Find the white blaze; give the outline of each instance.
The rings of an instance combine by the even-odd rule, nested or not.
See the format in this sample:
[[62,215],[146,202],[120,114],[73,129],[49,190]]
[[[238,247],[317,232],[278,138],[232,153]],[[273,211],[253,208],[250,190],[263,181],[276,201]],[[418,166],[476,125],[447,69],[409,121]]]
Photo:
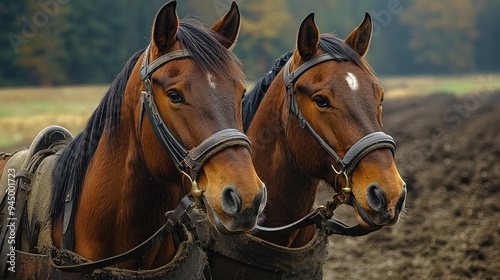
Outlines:
[[207,76],[208,81],[211,87],[214,89],[216,88],[216,86],[215,82],[213,82],[211,78],[212,78],[212,75],[209,73]]
[[355,75],[349,72],[348,72],[346,77],[345,78],[347,82],[347,83],[351,89],[351,90],[356,91],[359,87],[358,81]]

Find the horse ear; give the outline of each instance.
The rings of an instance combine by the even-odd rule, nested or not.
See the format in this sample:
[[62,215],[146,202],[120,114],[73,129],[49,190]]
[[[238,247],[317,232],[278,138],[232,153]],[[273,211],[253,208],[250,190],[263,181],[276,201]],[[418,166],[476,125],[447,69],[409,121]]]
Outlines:
[[239,9],[237,3],[233,1],[230,8],[228,12],[213,25],[210,29],[216,32],[222,36],[220,43],[225,47],[229,49],[234,45],[237,39],[239,33],[240,25],[240,20],[241,18]]
[[306,16],[301,23],[298,31],[297,40],[297,49],[299,53],[303,60],[307,60],[312,57],[316,51],[318,47],[319,37],[319,30],[314,20],[314,12],[312,12]]
[[349,34],[345,40],[345,43],[353,49],[362,57],[365,55],[369,47],[370,42],[372,33],[372,21],[371,17],[369,13],[365,13],[365,17],[362,23],[354,30]]
[[179,23],[179,19],[176,12],[176,1],[170,1],[161,7],[155,18],[152,34],[153,42],[156,46],[160,52],[164,52],[168,50],[173,46],[176,41],[176,34],[178,29]]

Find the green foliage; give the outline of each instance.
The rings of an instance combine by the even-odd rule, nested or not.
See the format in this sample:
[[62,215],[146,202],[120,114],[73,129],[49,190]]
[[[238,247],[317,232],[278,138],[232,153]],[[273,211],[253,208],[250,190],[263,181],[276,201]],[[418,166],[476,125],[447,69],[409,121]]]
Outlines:
[[23,83],[23,72],[20,67],[16,67],[16,61],[17,55],[16,51],[17,47],[17,43],[21,38],[16,38],[17,34],[13,32],[21,23],[21,15],[25,14],[26,10],[26,0],[20,0],[16,1],[4,1],[0,3],[0,60],[1,64],[0,71],[0,85],[9,86]]
[[292,49],[295,36],[294,34],[295,30],[291,28],[292,19],[286,5],[285,0],[276,0],[272,1],[266,1],[265,4],[260,1],[246,1],[241,4],[242,18],[242,25],[240,33],[239,43],[236,48],[236,51],[245,64],[245,71],[249,77],[258,77],[268,69],[270,62],[286,51]]
[[476,16],[478,10],[474,0],[464,0],[460,1],[450,0],[432,1],[434,0],[421,0],[414,2],[402,16],[403,23],[409,24],[412,36],[409,42],[410,48],[416,52],[415,59],[417,63],[426,64],[434,66],[437,70],[455,72],[462,72],[475,67],[473,52],[473,40],[477,37],[478,33],[475,27]]
[[[440,1],[426,0],[412,1],[408,0],[360,1],[318,0],[306,2],[297,0],[239,0],[242,22],[239,40],[234,50],[244,63],[244,69],[250,80],[257,79],[268,70],[273,60],[285,52],[294,48],[297,29],[301,21],[309,12],[314,11],[317,24],[322,32],[333,32],[343,39],[362,21],[365,10],[371,13],[374,23],[374,34],[367,58],[378,74],[459,73],[478,71],[500,71],[500,64],[496,52],[500,47],[500,39],[493,34],[500,34],[500,19],[497,15],[500,5],[499,0],[465,0],[461,1],[447,0]],[[131,54],[145,47],[149,41],[153,19],[159,8],[167,0],[155,0],[151,1],[129,0],[84,1],[80,0],[17,0],[0,2],[0,86],[109,83],[120,70]],[[194,17],[209,27],[225,13],[229,7],[231,0],[178,0],[178,13],[180,17]]]

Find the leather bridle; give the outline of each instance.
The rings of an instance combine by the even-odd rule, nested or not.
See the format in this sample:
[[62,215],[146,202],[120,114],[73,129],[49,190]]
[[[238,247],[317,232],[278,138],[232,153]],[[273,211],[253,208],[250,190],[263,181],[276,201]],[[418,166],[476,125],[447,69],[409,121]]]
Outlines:
[[[294,83],[309,69],[317,65],[327,61],[348,61],[348,58],[340,54],[335,54],[325,53],[311,59],[302,64],[294,71],[290,73],[290,64],[293,58],[293,55],[285,65],[283,71],[284,82],[286,90],[286,99],[289,109],[297,118],[302,129],[306,128],[322,147],[334,160],[337,167],[330,165],[335,173],[334,183],[336,192],[333,196],[333,201],[328,202],[326,206],[322,206],[299,220],[287,225],[273,228],[257,226],[258,230],[270,232],[275,232],[285,230],[298,229],[313,224],[319,224],[332,234],[351,235],[364,235],[373,231],[365,229],[360,225],[350,227],[338,220],[334,219],[332,221],[333,211],[341,204],[349,204],[351,200],[350,176],[354,169],[361,159],[371,152],[378,149],[390,149],[394,156],[396,145],[394,139],[389,135],[380,131],[371,133],[361,138],[353,145],[348,150],[343,158],[338,155],[335,151],[314,129],[304,117],[297,102],[294,89]],[[337,176],[342,176],[345,180],[345,184],[339,191],[337,187]]]
[[[153,96],[151,85],[151,77],[156,70],[170,61],[191,57],[190,52],[186,49],[177,50],[166,54],[148,64],[149,50],[149,46],[145,52],[140,71],[142,81],[145,83],[146,89],[141,92],[141,110],[139,116],[139,138],[141,132],[142,118],[145,111],[151,123],[154,132],[161,144],[166,150],[175,164],[180,173],[189,178],[195,188],[196,180],[199,172],[204,164],[213,156],[217,153],[231,146],[242,146],[251,151],[251,144],[249,138],[243,133],[236,129],[230,128],[219,131],[210,136],[197,146],[189,150],[177,139],[170,130],[161,116]],[[196,190],[192,190],[192,194],[196,197],[202,194]]]
[[186,49],[176,50],[159,57],[150,63],[148,61],[150,47],[148,45],[141,66],[141,80],[145,83],[146,89],[141,92],[141,109],[139,115],[139,125],[138,132],[140,137],[141,133],[142,119],[145,111],[151,123],[154,132],[161,144],[166,150],[174,162],[177,169],[183,176],[183,182],[186,177],[191,183],[191,190],[188,195],[194,199],[197,204],[203,204],[212,217],[217,228],[221,233],[230,234],[237,234],[241,232],[233,232],[228,230],[219,219],[212,208],[203,195],[204,190],[199,188],[196,179],[203,165],[212,157],[219,152],[229,147],[238,146],[243,146],[251,152],[251,144],[249,138],[242,132],[233,128],[224,129],[217,132],[208,137],[197,146],[189,150],[175,137],[166,124],[160,114],[154,98],[151,86],[151,77],[156,70],[167,63],[176,59],[191,58],[190,52]]
[[[145,51],[140,70],[141,79],[145,84],[146,89],[141,92],[141,101],[138,128],[138,137],[141,138],[143,116],[145,111],[150,121],[154,132],[161,144],[166,150],[180,173],[191,181],[191,192],[183,197],[175,209],[165,214],[167,221],[156,233],[140,244],[124,253],[101,260],[75,265],[56,265],[51,258],[52,266],[62,271],[73,272],[89,271],[118,264],[130,259],[141,256],[159,244],[166,235],[175,231],[178,224],[186,221],[190,222],[190,218],[187,214],[193,206],[192,197],[197,202],[202,202],[208,211],[212,214],[218,230],[224,233],[231,234],[216,216],[203,195],[204,190],[199,189],[196,180],[203,165],[215,154],[229,147],[236,146],[242,146],[251,151],[251,142],[245,134],[236,129],[230,128],[219,131],[210,136],[193,149],[189,150],[173,135],[161,116],[153,96],[151,85],[151,77],[155,71],[170,61],[193,57],[187,49],[182,49],[170,52],[157,58],[149,63],[150,44]],[[63,217],[63,230],[61,247],[72,251],[74,240],[74,225],[73,201],[67,203]]]

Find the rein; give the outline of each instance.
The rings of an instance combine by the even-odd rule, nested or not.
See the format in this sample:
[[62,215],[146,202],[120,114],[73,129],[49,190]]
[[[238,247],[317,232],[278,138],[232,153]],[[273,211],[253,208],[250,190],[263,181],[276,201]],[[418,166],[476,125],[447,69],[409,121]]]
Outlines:
[[190,198],[186,195],[180,202],[175,210],[164,213],[167,218],[166,223],[149,238],[135,247],[124,253],[101,260],[75,265],[57,265],[55,264],[51,254],[49,254],[51,263],[54,268],[67,272],[84,272],[111,266],[118,264],[133,258],[142,256],[160,243],[167,234],[174,232],[179,223],[183,222],[184,219],[189,219],[187,213],[191,210],[193,203]]
[[284,226],[271,228],[267,227],[257,226],[257,230],[268,232],[274,232],[299,229],[310,225],[317,224],[324,229],[330,234],[336,234],[354,236],[365,235],[373,231],[365,228],[358,224],[354,226],[349,226],[337,219],[331,219],[334,211],[340,204],[350,204],[352,190],[349,185],[349,177],[354,169],[361,159],[374,150],[388,148],[394,154],[396,149],[396,145],[394,140],[391,136],[380,131],[371,133],[363,137],[359,140],[348,150],[343,158],[338,155],[335,151],[312,127],[302,114],[296,99],[294,89],[294,83],[309,69],[317,65],[327,61],[348,61],[347,57],[339,54],[333,54],[325,53],[311,59],[302,64],[294,71],[290,73],[290,65],[293,55],[285,65],[283,71],[284,81],[287,95],[289,95],[289,99],[286,99],[289,109],[299,119],[299,124],[302,129],[306,128],[319,143],[324,150],[335,160],[338,170],[333,164],[331,167],[335,173],[335,187],[337,184],[337,177],[340,176],[344,177],[346,185],[342,187],[340,192],[335,188],[338,193],[333,194],[333,201],[327,202],[327,206],[321,206],[312,212],[300,219],[294,222]]

